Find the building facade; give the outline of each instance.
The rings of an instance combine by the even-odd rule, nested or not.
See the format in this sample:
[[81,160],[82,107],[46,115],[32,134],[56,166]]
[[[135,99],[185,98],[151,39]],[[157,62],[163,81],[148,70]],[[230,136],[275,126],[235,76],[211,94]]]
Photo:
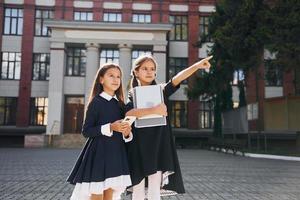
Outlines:
[[[74,133],[80,133],[84,113],[84,109],[95,73],[100,65],[105,62],[114,62],[119,64],[122,68],[124,76],[123,85],[128,85],[132,63],[140,54],[146,53],[152,54],[158,62],[158,82],[165,82],[181,70],[202,58],[206,57],[211,41],[208,41],[201,49],[195,46],[201,35],[206,34],[209,17],[215,10],[215,0],[195,0],[187,1],[175,0],[163,1],[159,0],[147,1],[124,0],[120,1],[84,0],[0,0],[0,46],[1,50],[0,107],[0,132],[4,134],[49,133],[53,134]],[[170,116],[173,127],[185,130],[198,130],[211,131],[213,126],[213,103],[207,100],[191,101],[185,96],[185,90],[188,86],[188,81],[184,81],[178,92],[171,96]],[[259,81],[259,91],[260,101],[256,102],[255,75],[250,73],[247,82],[247,99],[253,112],[257,109],[263,112],[263,102],[265,98],[278,97],[296,93],[294,81],[296,74],[292,72],[284,73],[265,65],[260,66],[260,71],[267,76]],[[238,105],[238,92],[236,82],[245,78],[241,72],[235,72],[233,83],[233,101]],[[256,120],[249,119],[250,129],[256,129]],[[264,56],[266,61],[273,56],[265,51]]]

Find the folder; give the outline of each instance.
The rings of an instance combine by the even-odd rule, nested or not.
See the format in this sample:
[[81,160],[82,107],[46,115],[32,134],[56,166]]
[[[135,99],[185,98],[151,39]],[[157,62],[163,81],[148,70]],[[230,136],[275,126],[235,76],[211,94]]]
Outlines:
[[[148,108],[153,107],[159,104],[164,103],[164,99],[162,87],[159,85],[151,85],[149,86],[139,86],[134,88],[133,91],[133,100],[134,108]],[[161,115],[151,114],[152,115],[147,115],[136,119],[135,123],[135,127],[138,128],[150,127],[161,126],[166,125],[166,117]]]

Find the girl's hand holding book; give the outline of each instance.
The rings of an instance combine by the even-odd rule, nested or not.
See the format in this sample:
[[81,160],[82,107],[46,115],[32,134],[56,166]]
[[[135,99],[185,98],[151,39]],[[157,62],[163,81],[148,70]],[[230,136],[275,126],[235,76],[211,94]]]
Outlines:
[[154,107],[153,106],[154,112],[154,114],[157,114],[163,116],[167,116],[168,115],[167,112],[167,108],[165,104],[163,103],[158,105]]
[[124,138],[128,138],[130,135],[131,131],[131,127],[127,122],[128,126],[122,133],[124,137]]
[[122,122],[122,120],[118,120],[110,124],[111,131],[121,132],[122,133],[127,132],[129,128],[130,128],[130,129],[129,133],[131,130],[131,126],[126,122]]

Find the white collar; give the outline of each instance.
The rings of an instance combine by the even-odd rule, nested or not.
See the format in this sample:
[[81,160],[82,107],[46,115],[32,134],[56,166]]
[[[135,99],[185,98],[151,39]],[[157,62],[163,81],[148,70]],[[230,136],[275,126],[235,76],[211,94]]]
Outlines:
[[103,91],[100,95],[99,93],[100,96],[104,98],[108,101],[109,101],[113,98],[114,98],[118,101],[119,101],[116,95],[112,96],[107,93]]

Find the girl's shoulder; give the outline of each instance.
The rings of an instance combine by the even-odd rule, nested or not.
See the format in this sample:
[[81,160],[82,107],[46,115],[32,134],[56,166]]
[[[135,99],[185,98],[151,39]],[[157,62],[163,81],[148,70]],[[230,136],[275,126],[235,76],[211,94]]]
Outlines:
[[106,101],[102,101],[104,100],[99,96],[101,95],[97,95],[94,97],[93,98],[90,103],[91,106],[96,106],[104,103]]

